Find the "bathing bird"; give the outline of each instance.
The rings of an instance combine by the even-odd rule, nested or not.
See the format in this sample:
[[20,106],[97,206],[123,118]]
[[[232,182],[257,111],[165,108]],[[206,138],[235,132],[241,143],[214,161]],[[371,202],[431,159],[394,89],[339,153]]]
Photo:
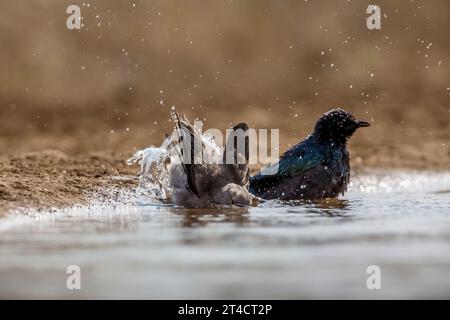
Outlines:
[[249,191],[253,194],[264,199],[297,200],[309,200],[338,197],[346,191],[350,176],[349,153],[347,149],[347,141],[358,128],[371,126],[369,122],[356,120],[349,112],[338,108],[329,111],[322,115],[316,123],[313,133],[305,139],[284,153],[276,164],[264,169],[256,175],[251,177]]
[[[249,125],[242,123],[234,126],[223,150],[217,146],[215,142],[207,139],[183,117],[183,119],[174,111],[171,116],[175,124],[178,140],[176,146],[179,162],[170,166],[169,183],[173,189],[171,197],[174,204],[190,207],[203,207],[216,204],[223,205],[250,206],[254,198],[248,191],[249,179],[250,175],[248,165],[248,137],[246,133]],[[239,139],[244,142],[243,150],[238,146]]]

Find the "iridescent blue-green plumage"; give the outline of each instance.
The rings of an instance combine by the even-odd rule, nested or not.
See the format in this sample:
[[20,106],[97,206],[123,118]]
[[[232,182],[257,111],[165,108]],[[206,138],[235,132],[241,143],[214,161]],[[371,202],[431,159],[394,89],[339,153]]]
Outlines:
[[356,120],[347,112],[340,109],[335,109],[326,113],[318,120],[314,132],[305,140],[291,148],[282,156],[277,164],[265,169],[250,179],[250,192],[264,199],[279,199],[284,200],[307,199],[318,199],[338,196],[346,191],[350,176],[349,154],[346,148],[346,141],[357,128],[370,125],[366,122]]

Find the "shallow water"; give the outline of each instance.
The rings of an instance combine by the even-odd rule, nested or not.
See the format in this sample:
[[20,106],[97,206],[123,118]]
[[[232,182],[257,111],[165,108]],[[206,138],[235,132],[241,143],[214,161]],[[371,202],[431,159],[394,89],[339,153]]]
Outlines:
[[[157,205],[135,205],[95,206],[26,217],[22,215],[12,216],[0,220],[0,298],[9,298],[227,298],[450,298],[450,173],[393,171],[364,173],[352,178],[350,190],[341,200],[311,204],[267,202],[256,208],[232,208],[193,210]],[[81,290],[67,290],[66,285],[66,269],[68,265],[78,265],[81,269]],[[366,269],[369,265],[378,265],[381,271],[381,290],[368,290]]]

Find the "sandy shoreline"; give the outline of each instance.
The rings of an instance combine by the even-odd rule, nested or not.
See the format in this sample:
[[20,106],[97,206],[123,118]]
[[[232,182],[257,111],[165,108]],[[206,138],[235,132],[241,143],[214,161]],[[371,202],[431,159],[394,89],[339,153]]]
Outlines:
[[0,157],[0,174],[2,178],[0,185],[0,216],[6,214],[8,210],[19,208],[45,209],[67,207],[77,204],[85,204],[89,196],[101,189],[110,188],[132,188],[136,186],[136,182],[131,179],[113,179],[117,176],[135,175],[138,168],[128,166],[123,159],[113,154],[95,154],[91,153],[83,156],[69,156],[59,151],[42,151],[13,156],[6,156]]

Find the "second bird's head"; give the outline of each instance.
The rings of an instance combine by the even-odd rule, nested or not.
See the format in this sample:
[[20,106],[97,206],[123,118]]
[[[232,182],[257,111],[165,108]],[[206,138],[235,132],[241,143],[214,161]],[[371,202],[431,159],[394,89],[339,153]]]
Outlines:
[[329,141],[334,142],[339,144],[344,143],[350,138],[357,129],[363,127],[369,127],[371,123],[355,119],[352,114],[344,110],[338,108],[329,111],[323,114],[319,119],[315,125],[314,134],[319,140],[324,141]]

